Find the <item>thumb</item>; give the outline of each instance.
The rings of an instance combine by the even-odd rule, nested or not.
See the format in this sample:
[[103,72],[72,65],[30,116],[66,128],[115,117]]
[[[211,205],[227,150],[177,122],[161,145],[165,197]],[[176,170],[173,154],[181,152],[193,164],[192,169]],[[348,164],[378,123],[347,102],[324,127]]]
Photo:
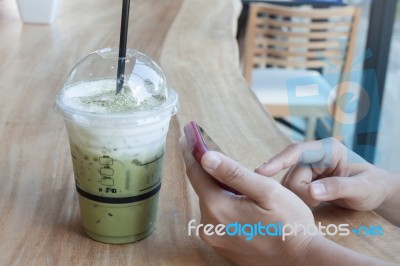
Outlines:
[[358,190],[356,189],[357,185],[355,182],[354,178],[344,177],[330,177],[326,178],[320,179],[310,183],[309,189],[309,193],[311,196],[313,198],[320,201],[329,201],[339,199],[352,199],[357,197]]
[[246,168],[237,162],[220,153],[213,151],[208,151],[203,156],[201,162],[203,169],[219,181],[234,189],[258,203],[262,204],[267,209],[267,203],[272,197],[273,192],[278,190],[282,187],[276,180],[272,179],[266,178]]

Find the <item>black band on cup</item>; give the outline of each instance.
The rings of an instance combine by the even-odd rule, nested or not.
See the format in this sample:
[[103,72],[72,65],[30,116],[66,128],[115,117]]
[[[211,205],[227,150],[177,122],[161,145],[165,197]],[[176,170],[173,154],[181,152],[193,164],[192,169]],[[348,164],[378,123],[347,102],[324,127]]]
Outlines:
[[160,190],[161,186],[161,181],[156,188],[146,193],[140,195],[128,197],[123,197],[117,198],[94,195],[83,190],[77,186],[76,187],[77,192],[82,196],[90,200],[97,202],[112,204],[119,204],[132,203],[145,200],[155,195]]

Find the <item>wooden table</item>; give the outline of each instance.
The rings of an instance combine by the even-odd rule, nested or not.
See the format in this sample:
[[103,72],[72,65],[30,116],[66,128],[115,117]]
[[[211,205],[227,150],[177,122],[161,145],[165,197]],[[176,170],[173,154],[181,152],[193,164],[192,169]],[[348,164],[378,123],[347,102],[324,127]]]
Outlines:
[[[133,1],[128,46],[146,53],[160,63],[172,87],[176,88],[180,96],[181,110],[171,121],[156,232],[148,238],[135,244],[111,245],[95,242],[85,236],[81,227],[67,135],[62,118],[55,114],[52,107],[56,92],[61,87],[68,72],[77,61],[90,52],[105,47],[114,47],[118,45],[120,14],[120,4],[111,0],[62,1],[57,21],[51,25],[28,25],[20,22],[15,1],[0,1],[0,173],[0,265],[16,264],[21,265],[129,265],[140,264],[163,265],[221,265],[229,263],[216,254],[198,238],[187,235],[187,222],[195,217],[199,221],[198,201],[186,177],[178,143],[184,123],[194,119],[204,126],[226,152],[252,169],[290,143],[278,130],[270,116],[265,112],[249,89],[239,70],[237,45],[235,40],[236,22],[241,7],[239,0],[161,0]],[[391,261],[400,262],[400,230],[371,212],[360,213],[328,206],[315,212],[316,219],[325,223],[348,223],[352,225],[382,225],[385,236],[373,238],[351,236],[333,239],[341,244],[363,253]]]

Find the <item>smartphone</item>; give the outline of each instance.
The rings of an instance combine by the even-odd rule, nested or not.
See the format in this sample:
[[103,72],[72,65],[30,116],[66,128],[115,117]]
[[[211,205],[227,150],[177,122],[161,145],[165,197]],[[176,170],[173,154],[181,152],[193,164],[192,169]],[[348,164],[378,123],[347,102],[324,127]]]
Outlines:
[[[193,121],[192,121],[184,126],[184,131],[187,142],[191,150],[193,156],[196,161],[201,165],[201,159],[204,154],[209,150],[217,151],[223,154],[226,154],[222,150],[205,131],[205,130]],[[241,195],[241,193],[215,179],[214,179],[217,184],[223,188],[235,194]]]

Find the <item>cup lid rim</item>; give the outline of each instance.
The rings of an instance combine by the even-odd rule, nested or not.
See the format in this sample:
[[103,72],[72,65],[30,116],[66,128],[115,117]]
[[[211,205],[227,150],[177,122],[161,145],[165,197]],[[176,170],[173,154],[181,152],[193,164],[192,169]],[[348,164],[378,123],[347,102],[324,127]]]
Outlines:
[[69,106],[64,104],[60,99],[62,91],[57,92],[56,100],[54,104],[54,110],[68,120],[74,121],[80,118],[85,121],[89,124],[100,123],[107,121],[112,120],[118,123],[134,123],[140,120],[145,120],[157,116],[172,116],[176,114],[179,108],[178,94],[174,89],[170,88],[170,94],[166,101],[162,104],[153,109],[135,112],[119,113],[95,113],[81,110],[77,110]]

